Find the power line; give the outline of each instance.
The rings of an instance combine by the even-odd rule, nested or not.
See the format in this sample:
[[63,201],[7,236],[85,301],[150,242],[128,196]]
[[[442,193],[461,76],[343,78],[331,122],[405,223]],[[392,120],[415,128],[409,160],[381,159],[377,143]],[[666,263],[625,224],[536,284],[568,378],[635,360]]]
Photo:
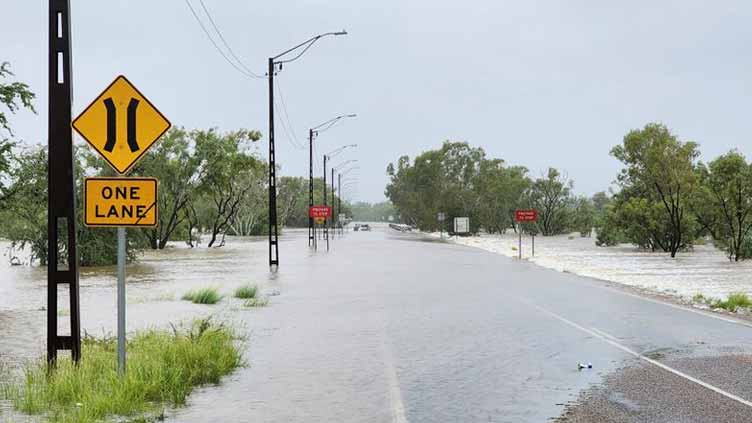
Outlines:
[[293,129],[293,126],[289,116],[283,94],[281,89],[281,85],[277,79],[276,86],[282,107],[283,114],[282,117],[283,117],[282,122],[286,121],[289,131],[292,137],[291,140],[296,147],[300,149],[304,149],[305,148],[301,142],[298,139]]
[[250,74],[257,78],[263,79],[264,77],[257,74],[252,71],[245,65],[243,61],[239,59],[232,49],[229,44],[225,39],[212,17],[212,16],[204,4],[203,0],[199,0],[201,6],[220,39],[230,54],[245,71]]
[[252,79],[259,78],[257,75],[247,72],[231,61],[218,45],[209,32],[199,17],[189,0],[185,0],[186,5],[187,4],[193,15],[205,34],[211,42],[215,48],[225,60],[234,68],[243,75],[247,77]]

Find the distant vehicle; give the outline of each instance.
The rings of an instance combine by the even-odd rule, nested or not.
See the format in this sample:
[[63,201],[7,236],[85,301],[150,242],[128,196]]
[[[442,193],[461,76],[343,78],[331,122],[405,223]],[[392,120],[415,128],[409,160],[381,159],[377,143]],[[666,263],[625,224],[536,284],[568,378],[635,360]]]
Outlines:
[[354,228],[353,230],[355,231],[359,231],[359,230],[361,226],[360,224],[356,224],[355,223]]
[[371,229],[369,225],[367,224],[361,224],[359,228],[360,231],[371,231]]

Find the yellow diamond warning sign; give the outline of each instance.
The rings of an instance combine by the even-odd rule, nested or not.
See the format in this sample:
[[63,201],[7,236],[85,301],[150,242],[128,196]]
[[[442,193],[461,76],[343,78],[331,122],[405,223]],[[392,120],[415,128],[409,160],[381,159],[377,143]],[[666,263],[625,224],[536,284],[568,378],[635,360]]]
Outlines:
[[84,196],[84,223],[88,226],[156,226],[158,221],[157,189],[158,183],[156,178],[114,178],[94,177],[85,179]]
[[74,129],[120,174],[126,174],[155,142],[170,128],[171,124],[148,99],[147,99],[121,74],[71,123]]

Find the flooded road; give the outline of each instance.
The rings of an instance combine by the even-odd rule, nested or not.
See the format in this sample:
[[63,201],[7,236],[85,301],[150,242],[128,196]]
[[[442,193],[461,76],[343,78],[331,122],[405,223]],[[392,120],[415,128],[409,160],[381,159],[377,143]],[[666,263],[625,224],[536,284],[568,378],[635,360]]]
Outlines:
[[[138,265],[128,266],[128,330],[209,315],[234,323],[248,336],[246,356],[250,365],[225,379],[220,386],[200,388],[190,397],[188,407],[169,411],[167,421],[180,422],[335,422],[432,422],[455,421],[538,422],[561,415],[565,404],[622,367],[635,365],[644,354],[660,361],[703,357],[708,364],[700,368],[676,366],[688,374],[703,375],[725,391],[747,398],[748,381],[714,381],[712,365],[730,355],[743,356],[750,353],[751,327],[629,295],[596,281],[553,271],[474,248],[437,242],[421,236],[377,228],[372,232],[351,232],[333,241],[330,253],[309,251],[305,232],[287,231],[280,246],[281,270],[268,272],[265,239],[231,239],[225,248],[192,250],[181,247],[145,254]],[[12,363],[43,353],[45,274],[39,268],[3,267],[0,276],[0,360]],[[89,333],[115,332],[115,269],[87,269],[81,276],[82,327]],[[678,378],[713,407],[750,408],[656,367],[668,392]],[[235,287],[257,282],[271,298],[268,307],[247,308],[230,296]],[[194,305],[179,299],[185,291],[202,286],[218,286],[226,297],[216,306]],[[592,362],[594,369],[579,371],[577,362]],[[716,407],[716,394],[729,403]]]

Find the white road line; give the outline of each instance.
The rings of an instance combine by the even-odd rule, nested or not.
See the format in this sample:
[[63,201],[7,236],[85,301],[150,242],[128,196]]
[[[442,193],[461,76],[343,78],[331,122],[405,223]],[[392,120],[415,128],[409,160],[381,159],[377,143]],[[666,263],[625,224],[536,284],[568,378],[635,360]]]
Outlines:
[[602,336],[607,338],[615,342],[616,342],[620,341],[615,337],[594,327],[591,327],[590,329]]
[[544,313],[564,323],[601,340],[627,353],[667,371],[726,397],[747,406],[752,407],[752,402],[730,393],[699,379],[693,377],[671,367],[657,361],[644,356],[617,342],[611,335],[605,336],[593,330],[588,329],[553,312],[524,300],[520,300],[526,303]]
[[392,354],[389,346],[387,342],[383,342],[385,373],[388,389],[388,393],[390,402],[391,414],[391,423],[408,423],[406,416],[399,382]]

